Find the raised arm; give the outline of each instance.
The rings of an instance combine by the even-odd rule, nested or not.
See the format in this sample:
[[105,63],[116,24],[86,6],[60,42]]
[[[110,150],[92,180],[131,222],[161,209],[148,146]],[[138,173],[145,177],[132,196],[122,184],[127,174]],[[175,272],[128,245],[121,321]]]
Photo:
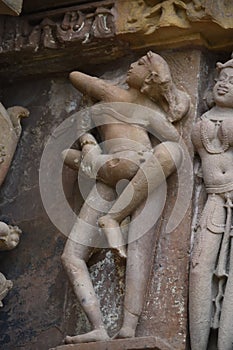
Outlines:
[[128,91],[121,88],[113,85],[99,78],[90,76],[80,72],[76,71],[70,73],[70,80],[75,88],[84,94],[86,94],[94,98],[99,101],[107,102],[111,102],[126,101],[129,99],[129,95]]

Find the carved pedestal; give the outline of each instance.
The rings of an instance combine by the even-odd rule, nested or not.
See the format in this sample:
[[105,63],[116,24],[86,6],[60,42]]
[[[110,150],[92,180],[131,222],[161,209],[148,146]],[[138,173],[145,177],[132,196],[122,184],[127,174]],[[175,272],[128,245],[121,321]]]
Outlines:
[[155,350],[172,350],[173,348],[168,344],[162,340],[158,337],[154,337],[143,337],[115,340],[100,342],[80,344],[65,345],[54,348],[49,350],[142,350],[146,349]]

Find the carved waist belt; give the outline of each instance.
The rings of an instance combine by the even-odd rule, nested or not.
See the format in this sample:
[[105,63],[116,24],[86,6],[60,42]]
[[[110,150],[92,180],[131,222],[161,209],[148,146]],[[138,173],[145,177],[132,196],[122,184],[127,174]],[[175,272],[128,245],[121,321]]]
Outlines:
[[216,194],[218,194],[226,192],[233,191],[233,182],[230,183],[221,185],[215,186],[217,185],[212,186],[210,185],[206,185],[206,189],[207,193]]

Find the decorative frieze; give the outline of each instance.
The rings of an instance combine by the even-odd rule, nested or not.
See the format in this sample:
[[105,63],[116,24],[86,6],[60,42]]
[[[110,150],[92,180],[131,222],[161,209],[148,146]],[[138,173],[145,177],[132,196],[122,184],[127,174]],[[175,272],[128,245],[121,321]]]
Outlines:
[[168,44],[173,47],[182,46],[192,43],[205,46],[212,49],[232,47],[233,19],[233,4],[222,0],[214,2],[209,0],[188,0],[184,1],[178,0],[167,0],[163,1],[147,0],[135,0],[129,1],[119,0],[116,2],[117,12],[122,15],[117,17],[116,28],[116,34],[126,37],[130,43],[131,47],[136,48],[152,45],[163,47],[167,47]]
[[[32,74],[65,71],[69,71],[83,65],[87,62],[93,64],[103,63],[127,54],[131,50],[154,47],[160,49],[183,47],[191,45],[206,47],[212,50],[233,50],[232,36],[233,32],[233,3],[222,0],[215,2],[208,0],[133,0],[129,1],[121,0],[105,0],[101,1],[90,2],[79,5],[56,9],[19,17],[2,17],[0,21],[0,77],[7,79]],[[23,67],[22,71],[18,67]]]
[[14,51],[24,51],[29,48],[35,51],[46,49],[55,49],[76,43],[83,45],[90,43],[95,40],[112,37],[114,36],[114,17],[112,9],[113,5],[110,1],[99,6],[80,7],[73,7],[62,12],[56,11],[47,12],[44,17],[36,15],[34,16],[27,16],[19,18],[5,18],[1,26],[1,41],[0,52],[3,53]]

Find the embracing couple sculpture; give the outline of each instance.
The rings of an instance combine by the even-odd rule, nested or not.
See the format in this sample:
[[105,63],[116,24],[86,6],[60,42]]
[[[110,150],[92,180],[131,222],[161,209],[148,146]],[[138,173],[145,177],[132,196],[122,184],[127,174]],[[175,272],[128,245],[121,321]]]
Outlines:
[[[74,169],[80,169],[90,177],[95,178],[97,190],[101,195],[94,209],[87,202],[96,202],[95,195],[96,188],[91,191],[82,208],[66,244],[62,259],[75,293],[93,328],[90,333],[66,337],[66,343],[74,343],[96,341],[109,339],[102,320],[99,302],[93,288],[86,265],[95,248],[78,243],[82,241],[81,237],[86,237],[86,242],[94,242],[100,226],[106,236],[110,247],[123,258],[127,256],[126,279],[126,287],[124,299],[124,315],[122,327],[117,335],[118,338],[134,337],[139,317],[142,311],[150,267],[151,260],[148,256],[151,246],[151,233],[145,234],[138,238],[133,238],[135,228],[133,224],[134,218],[140,211],[148,195],[160,186],[171,173],[181,166],[183,155],[182,148],[179,143],[180,135],[171,123],[179,120],[188,113],[190,101],[186,93],[176,88],[167,63],[162,57],[152,52],[148,53],[130,66],[126,81],[129,87],[125,89],[112,85],[105,81],[79,72],[73,72],[70,76],[71,81],[78,90],[106,104],[95,105],[91,112],[93,123],[97,128],[104,147],[104,152],[90,133],[84,131],[79,139],[81,151],[70,149],[63,152],[64,162]],[[127,216],[132,218],[129,226],[128,241],[123,238],[120,225]],[[130,181],[120,195],[116,198],[115,186],[122,178]],[[153,147],[148,130],[159,137]],[[84,228],[83,221],[87,222],[91,228],[86,232]],[[126,251],[126,242],[129,243]]]
[[[78,244],[78,236],[86,235],[79,220],[86,220],[94,229],[88,233],[88,239],[93,240],[99,225],[106,236],[110,247],[124,259],[127,255],[126,284],[123,325],[116,337],[123,338],[134,337],[138,320],[142,310],[148,277],[148,260],[144,259],[150,245],[150,239],[148,234],[130,242],[126,251],[126,241],[123,237],[120,224],[128,216],[134,219],[150,192],[156,190],[170,174],[180,167],[183,156],[179,141],[179,135],[171,123],[178,121],[187,114],[190,106],[190,99],[184,92],[177,89],[172,80],[168,65],[162,57],[152,52],[148,53],[130,66],[127,77],[128,89],[123,89],[96,78],[77,72],[71,73],[70,80],[79,91],[107,104],[105,109],[97,106],[97,112],[92,114],[94,124],[98,129],[102,142],[106,143],[104,154],[91,133],[83,133],[80,139],[81,150],[67,150],[63,152],[64,162],[74,169],[80,169],[89,176],[97,179],[97,187],[104,200],[111,203],[105,207],[99,202],[99,210],[93,209],[85,202],[68,240],[62,257],[64,266],[67,272],[75,293],[93,327],[90,333],[65,338],[67,343],[89,342],[109,339],[102,320],[99,303],[92,285],[86,264],[93,252],[93,247]],[[213,91],[214,105],[193,128],[192,139],[201,160],[204,182],[208,197],[200,222],[192,259],[190,278],[190,329],[192,350],[207,350],[210,329],[218,329],[218,350],[232,350],[233,336],[232,318],[233,310],[233,280],[231,238],[232,234],[233,164],[232,142],[233,138],[233,59],[223,64],[217,63],[219,75]],[[138,118],[127,121],[118,115],[127,112],[128,104],[135,104],[154,110],[154,117],[149,111]],[[148,131],[142,125],[149,125],[156,135],[160,135],[163,142],[153,147]],[[116,199],[115,185],[122,179],[126,179],[130,182]],[[111,102],[126,103],[125,108],[115,111],[111,109]],[[134,234],[130,226],[129,236]],[[127,200],[134,191],[131,201]]]

